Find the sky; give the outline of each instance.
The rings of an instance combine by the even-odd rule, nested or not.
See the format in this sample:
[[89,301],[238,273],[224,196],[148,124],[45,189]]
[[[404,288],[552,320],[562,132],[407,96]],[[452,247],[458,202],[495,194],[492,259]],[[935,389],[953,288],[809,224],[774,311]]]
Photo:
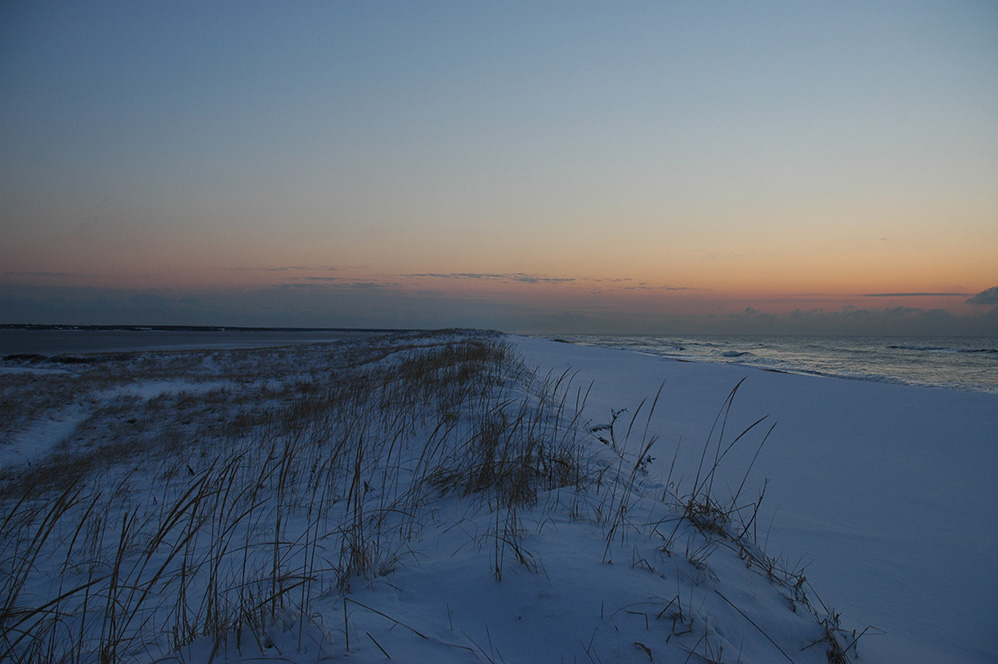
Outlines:
[[0,2],[0,323],[233,325],[409,328],[482,327],[514,332],[583,333],[998,334],[998,4],[991,2],[503,2]]

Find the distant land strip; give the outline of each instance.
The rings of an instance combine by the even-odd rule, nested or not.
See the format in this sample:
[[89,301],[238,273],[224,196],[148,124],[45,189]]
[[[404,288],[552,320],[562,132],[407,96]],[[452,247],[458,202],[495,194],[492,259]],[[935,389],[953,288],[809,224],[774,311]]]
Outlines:
[[37,330],[69,330],[92,331],[166,331],[189,332],[407,332],[418,331],[414,329],[392,328],[345,328],[323,327],[263,327],[241,326],[209,326],[187,325],[79,325],[57,324],[16,324],[6,323],[0,325],[0,329]]

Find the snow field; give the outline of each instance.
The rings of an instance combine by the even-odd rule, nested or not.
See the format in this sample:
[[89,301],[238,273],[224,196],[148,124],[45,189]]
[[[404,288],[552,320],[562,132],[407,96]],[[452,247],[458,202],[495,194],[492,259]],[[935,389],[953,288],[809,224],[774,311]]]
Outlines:
[[[766,551],[792,569],[800,570],[851,632],[871,628],[860,641],[861,662],[939,662],[990,663],[998,656],[998,505],[998,395],[781,373],[748,367],[678,361],[626,352],[518,337],[515,346],[527,364],[548,371],[573,370],[579,382],[593,385],[587,407],[593,413],[634,406],[662,388],[651,427],[660,437],[651,474],[663,477],[670,471],[661,464],[675,450],[678,457],[672,479],[688,487],[719,405],[733,385],[744,379],[731,410],[732,431],[740,431],[764,415],[774,427],[752,468],[748,486],[767,489],[758,520],[758,539]],[[734,448],[717,473],[721,483],[733,495],[756,449],[751,444]]]
[[[662,384],[661,364],[639,356],[480,333],[406,334],[284,349],[122,354],[75,363],[18,359],[0,381],[16,381],[30,368],[54,387],[74,384],[61,399],[46,399],[1,382],[3,395],[19,394],[34,405],[31,414],[4,428],[0,452],[71,402],[90,409],[60,443],[41,447],[30,465],[13,461],[0,470],[4,519],[0,533],[0,566],[12,583],[0,610],[0,659],[29,662],[82,661],[243,661],[576,662],[645,661],[776,662],[867,661],[876,630],[825,603],[837,588],[812,585],[800,563],[763,551],[771,529],[766,504],[775,490],[758,475],[779,439],[764,411],[744,417],[743,394],[756,406],[751,377],[737,392],[730,373],[696,381],[696,367],[668,362],[686,372],[684,397]],[[72,377],[39,372],[65,367]]]

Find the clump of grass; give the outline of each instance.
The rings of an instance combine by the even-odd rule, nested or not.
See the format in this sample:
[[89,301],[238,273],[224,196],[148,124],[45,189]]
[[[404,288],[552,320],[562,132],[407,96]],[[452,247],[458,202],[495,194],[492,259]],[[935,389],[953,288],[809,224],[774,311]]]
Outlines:
[[[180,651],[202,637],[214,640],[216,650],[231,641],[240,650],[263,652],[271,627],[296,630],[299,646],[323,631],[310,622],[316,599],[390,572],[407,556],[428,515],[424,507],[451,494],[487,509],[492,521],[485,536],[495,576],[501,580],[507,563],[538,571],[540,565],[528,549],[523,513],[547,496],[558,502],[570,494],[570,513],[604,525],[607,563],[628,532],[661,534],[665,553],[685,556],[695,572],[710,577],[709,558],[719,546],[735,546],[747,564],[763,571],[801,605],[810,608],[804,573],[762,555],[752,536],[764,490],[754,502],[741,499],[752,462],[733,496],[722,499],[715,487],[716,470],[734,446],[761,429],[761,419],[730,439],[725,430],[737,385],[725,401],[705,446],[690,493],[681,494],[667,481],[663,519],[635,517],[657,438],[649,428],[659,397],[630,411],[614,410],[606,425],[582,426],[588,390],[574,386],[571,372],[541,376],[528,372],[500,336],[460,331],[390,335],[287,349],[130,354],[48,362],[71,370],[70,379],[47,376],[30,390],[63,380],[68,387],[51,404],[39,396],[24,423],[70,401],[88,404],[89,415],[53,456],[0,480],[0,574],[10,579],[10,591],[0,608],[0,659],[24,662],[109,662]],[[670,637],[684,638],[704,626],[678,594],[656,615],[673,623]],[[101,397],[108,389],[166,379],[184,382],[193,387],[152,396]],[[689,656],[721,659],[705,630]],[[587,434],[606,443],[602,462],[588,451]],[[825,635],[841,636],[837,620]]]
[[[0,564],[13,583],[0,613],[0,658],[24,662],[119,661],[140,653],[177,651],[198,638],[233,639],[239,648],[265,643],[267,626],[290,614],[299,616],[298,635],[303,640],[314,597],[330,590],[350,588],[351,580],[390,572],[420,528],[420,507],[448,490],[479,496],[497,508],[497,561],[509,550],[525,565],[531,557],[519,546],[517,508],[535,502],[539,491],[581,481],[576,448],[566,429],[565,399],[544,392],[559,388],[527,374],[499,336],[452,331],[442,335],[395,335],[335,345],[252,351],[156,353],[59,361],[77,372],[71,397],[92,399],[90,414],[57,453],[1,484],[0,497],[6,516],[0,526]],[[110,399],[99,396],[111,387],[165,379],[223,383],[225,387]],[[53,493],[69,477],[74,490]]]

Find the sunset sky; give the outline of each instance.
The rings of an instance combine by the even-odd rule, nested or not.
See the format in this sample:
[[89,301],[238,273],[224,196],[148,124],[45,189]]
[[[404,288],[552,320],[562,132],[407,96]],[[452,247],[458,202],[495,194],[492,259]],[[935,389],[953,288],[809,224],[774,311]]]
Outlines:
[[998,333],[998,2],[605,2],[0,2],[0,323],[105,323],[368,327],[487,327],[516,332]]

